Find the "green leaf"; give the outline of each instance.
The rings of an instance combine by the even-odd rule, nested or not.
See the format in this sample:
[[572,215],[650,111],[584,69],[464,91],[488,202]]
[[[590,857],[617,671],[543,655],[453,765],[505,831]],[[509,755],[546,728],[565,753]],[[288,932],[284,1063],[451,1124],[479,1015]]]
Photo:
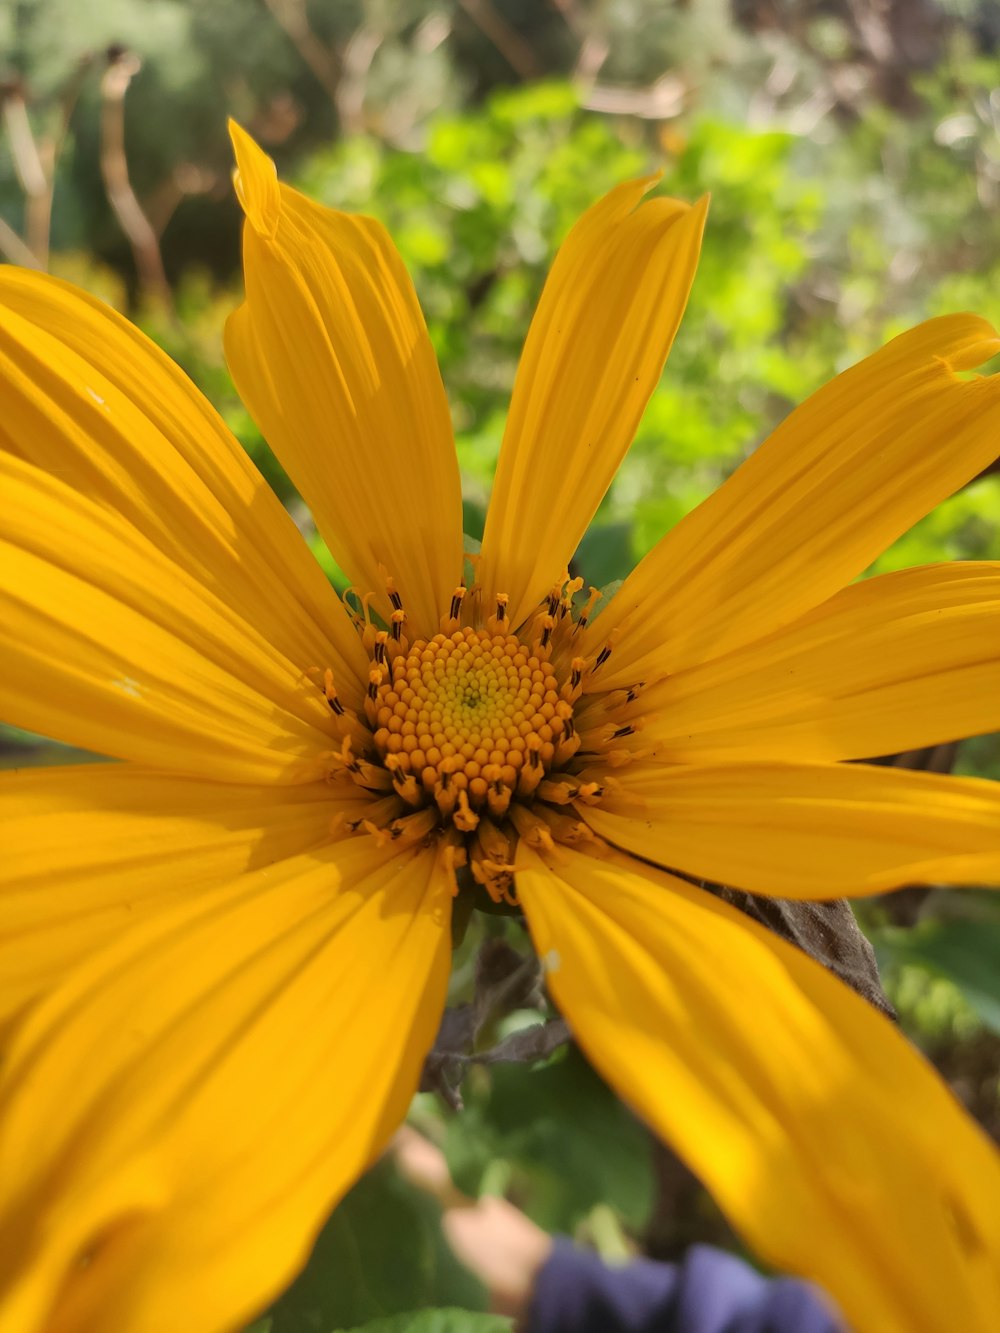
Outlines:
[[456,1308],[443,1308],[402,1314],[356,1326],[350,1329],[337,1330],[336,1333],[509,1333],[513,1326],[510,1319],[495,1315],[474,1313]]
[[632,523],[611,523],[592,526],[583,537],[574,557],[574,565],[588,584],[602,588],[615,581],[621,581],[629,574],[635,562],[632,543]]
[[440,1224],[441,1209],[435,1201],[401,1179],[391,1162],[384,1159],[363,1177],[335,1211],[318,1240],[306,1269],[273,1308],[271,1333],[327,1333],[411,1310],[447,1306],[462,1306],[481,1311],[487,1306],[486,1294],[480,1283],[457,1261],[444,1240]]
[[1000,1034],[1000,922],[977,920],[928,921],[911,930],[887,932],[893,957],[900,961],[920,964],[954,982],[984,1025]]
[[519,1203],[527,1214],[546,1230],[572,1232],[597,1204],[607,1205],[632,1228],[639,1230],[646,1220],[652,1200],[651,1148],[648,1133],[594,1072],[574,1047],[539,1070],[515,1065],[492,1065],[488,1078],[470,1078],[464,1086],[466,1108],[449,1120],[444,1148],[455,1184],[469,1194],[478,1195],[503,1176],[508,1177]]

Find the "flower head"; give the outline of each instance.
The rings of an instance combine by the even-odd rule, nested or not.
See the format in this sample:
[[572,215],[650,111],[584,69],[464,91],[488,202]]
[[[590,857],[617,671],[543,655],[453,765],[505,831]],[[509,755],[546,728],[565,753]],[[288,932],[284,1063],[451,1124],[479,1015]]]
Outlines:
[[557,1001],[592,1062],[701,1175],[735,1225],[765,1259],[823,1282],[859,1330],[988,1330],[1000,1300],[1000,1169],[995,1152],[891,1025],[812,961],[696,885],[701,880],[802,899],[876,892],[917,880],[1000,881],[1000,799],[993,785],[842,762],[1000,727],[1000,567],[990,562],[932,566],[852,584],[883,547],[993,458],[1000,403],[997,382],[959,376],[1000,350],[994,331],[972,315],[935,320],[895,340],[802,405],[712,498],[666,535],[606,606],[568,570],[577,544],[621,461],[678,327],[695,266],[706,208],[646,195],[652,180],[623,184],[585,214],[559,252],[524,348],[480,554],[466,580],[459,478],[443,387],[413,288],[379,224],[326,210],[278,183],[270,161],[234,128],[245,229],[246,301],[227,325],[226,350],[238,388],[356,587],[340,602],[239,446],[186,378],[127,323],[63,283],[10,269],[0,272],[1,616],[8,639],[0,699],[5,719],[123,762],[2,776],[8,832],[0,1000],[8,1047],[0,1078],[0,1280],[4,1332],[236,1328],[290,1279],[329,1209],[378,1153],[403,1115],[444,1006],[453,895],[476,890],[521,907]]

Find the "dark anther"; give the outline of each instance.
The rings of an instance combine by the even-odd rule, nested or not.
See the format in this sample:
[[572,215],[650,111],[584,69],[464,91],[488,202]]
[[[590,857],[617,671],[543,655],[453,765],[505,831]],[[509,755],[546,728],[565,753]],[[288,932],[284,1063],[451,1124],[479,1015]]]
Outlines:
[[403,605],[401,596],[395,588],[393,588],[388,590],[389,599],[392,605],[393,609],[397,611],[402,610]]
[[336,716],[340,716],[344,714],[346,710],[337,697],[333,696],[334,697],[328,697],[328,702],[329,706]]
[[540,642],[542,648],[548,647],[552,636],[553,628],[552,626],[546,626],[543,630]]
[[615,740],[634,734],[635,728],[629,724],[616,729],[613,733],[611,739]]
[[610,646],[606,645],[601,650],[597,657],[594,670],[596,670],[606,662],[610,656],[612,650]]

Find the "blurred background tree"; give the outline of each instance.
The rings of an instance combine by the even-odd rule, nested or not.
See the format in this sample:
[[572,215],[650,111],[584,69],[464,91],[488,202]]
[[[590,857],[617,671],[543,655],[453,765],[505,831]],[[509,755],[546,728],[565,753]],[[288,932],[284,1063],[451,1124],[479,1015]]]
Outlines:
[[[599,586],[621,578],[670,525],[715,487],[799,399],[905,326],[945,310],[970,309],[1000,319],[1000,2],[992,0],[125,0],[8,0],[0,9],[0,255],[73,279],[130,314],[180,362],[217,405],[289,507],[332,580],[340,579],[307,514],[234,393],[221,356],[221,323],[240,298],[239,229],[225,119],[233,114],[269,148],[283,175],[326,204],[376,214],[389,226],[415,279],[451,398],[465,485],[467,533],[479,537],[521,340],[556,245],[585,206],[623,177],[660,167],[666,190],[689,198],[713,193],[704,256],[684,326],[629,457],[577,556],[583,573]],[[692,1239],[725,1240],[725,1227],[697,1184],[650,1139],[575,1053],[562,1048],[531,1071],[518,1064],[465,1062],[462,1112],[433,1092],[417,1098],[414,1121],[444,1148],[457,1183],[468,1193],[505,1192],[543,1226],[587,1238],[606,1254],[673,1254]],[[862,907],[900,1018],[992,1135],[1000,1139],[1000,910],[991,897],[919,887]],[[269,1318],[274,1333],[344,1327],[426,1305],[481,1308],[486,1295],[443,1245],[435,1207],[383,1162],[338,1209],[307,1273]],[[938,559],[1000,557],[1000,474],[992,470],[933,513],[877,562],[879,571]],[[482,983],[480,953],[525,945],[516,921],[478,917],[458,951],[453,1001],[469,1001]],[[1000,738],[986,737],[901,760],[1000,778]],[[485,1052],[539,1016],[538,990],[482,1018],[476,1046]],[[64,761],[64,749],[7,728],[0,736],[5,764]],[[502,1328],[455,1315],[427,1329]]]

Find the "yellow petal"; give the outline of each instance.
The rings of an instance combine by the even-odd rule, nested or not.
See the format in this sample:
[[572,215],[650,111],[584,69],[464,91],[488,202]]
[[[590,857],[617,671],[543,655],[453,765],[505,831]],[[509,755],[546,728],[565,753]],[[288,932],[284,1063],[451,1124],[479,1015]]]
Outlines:
[[17,457],[0,452],[0,623],[4,628],[4,665],[0,677],[0,717],[16,725],[101,753],[215,779],[250,783],[313,780],[323,771],[322,754],[333,747],[328,709],[315,683],[205,587],[166,557],[126,521]]
[[839,1304],[850,1326],[862,1333],[992,1333],[1000,1303],[1000,1162],[994,1149],[931,1069],[884,1017],[799,951],[699,889],[623,857],[602,862],[571,851],[547,863],[521,843],[516,884],[539,956],[548,961],[547,984],[587,1055],[613,1086],[695,1171],[751,1248],[771,1265],[817,1281]]
[[887,754],[1000,729],[1000,562],[957,562],[898,572],[852,585],[792,625],[735,652],[673,675],[643,691],[633,708],[645,718],[640,740],[661,761],[713,763],[744,759],[843,760]]
[[749,644],[812,609],[856,577],[888,544],[995,459],[1000,422],[1000,376],[963,379],[956,372],[976,368],[1000,351],[1000,339],[988,323],[970,314],[936,318],[902,335],[828,384],[795,410],[718,491],[680,522],[638,566],[587,634],[586,649],[593,652],[620,625],[624,630],[602,674],[604,687],[658,678]]
[[97,1328],[133,1333],[184,1328],[216,1333],[240,1327],[295,1275],[328,1211],[381,1148],[405,1112],[442,1011],[450,954],[450,892],[431,851],[386,856],[368,840],[353,839],[248,875],[234,885],[147,920],[80,968],[20,1024],[0,1076],[0,1292],[0,1324],[6,1333],[93,1333]]
[[131,926],[182,901],[189,901],[253,868],[270,866],[331,839],[331,825],[345,799],[341,790],[322,783],[285,787],[240,786],[167,776],[125,764],[90,764],[0,774],[0,825],[4,830],[4,851],[0,865],[0,1023],[34,995],[59,983],[71,968]]
[[863,765],[746,762],[723,765],[671,766],[637,761],[615,772],[613,782],[600,806],[581,806],[580,815],[604,838],[639,857],[701,879],[760,894],[806,899],[865,896],[917,883],[1000,885],[1000,783]]
[[395,581],[414,631],[436,633],[462,569],[462,520],[460,482],[448,407],[437,364],[412,284],[385,230],[375,220],[324,209],[275,179],[273,165],[240,127],[230,125],[239,168],[238,191],[247,219],[244,234],[245,302],[226,324],[226,356],[241,396],[308,505],[335,559],[363,592],[378,591],[385,610],[383,565]]
[[5,266],[0,269],[0,381],[4,406],[0,422],[0,449],[19,455],[129,522],[180,568],[206,584],[281,651],[299,663],[333,667],[344,699],[367,684],[367,663],[351,623],[285,511],[214,410],[181,371],[141,333],[99,301],[55,279]]
[[485,528],[479,574],[489,604],[496,593],[509,593],[511,620],[515,625],[528,616],[564,571],[628,449],[647,402],[659,378],[685,308],[696,269],[708,199],[693,206],[662,197],[640,205],[656,176],[619,185],[583,215],[561,247],[546,283],[526,341],[515,385]]

